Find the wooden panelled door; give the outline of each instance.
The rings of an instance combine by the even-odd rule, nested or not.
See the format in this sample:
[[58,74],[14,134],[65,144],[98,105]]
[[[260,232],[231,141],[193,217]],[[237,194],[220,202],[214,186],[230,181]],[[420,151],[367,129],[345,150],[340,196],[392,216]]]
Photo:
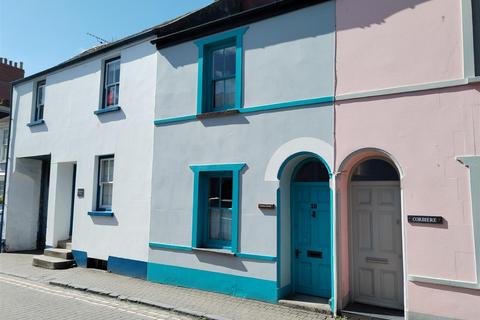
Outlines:
[[403,309],[403,266],[402,247],[400,185],[398,181],[360,181],[352,183],[351,210],[352,236],[351,248],[353,256],[353,293],[355,301],[368,304],[398,309]]
[[293,258],[295,293],[305,294],[322,297],[327,299],[331,297],[331,227],[330,190],[328,182],[298,182],[293,184],[293,229],[294,235]]

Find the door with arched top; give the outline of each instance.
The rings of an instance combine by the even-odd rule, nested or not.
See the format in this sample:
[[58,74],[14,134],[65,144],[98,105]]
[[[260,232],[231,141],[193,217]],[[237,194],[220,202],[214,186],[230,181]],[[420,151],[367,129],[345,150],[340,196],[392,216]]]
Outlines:
[[400,185],[399,176],[395,168],[386,161],[378,159],[373,159],[362,162],[354,171],[351,180],[351,228],[352,234],[351,249],[353,256],[353,291],[354,301],[374,305],[398,309],[403,309],[403,269]]
[[331,297],[331,211],[329,177],[328,171],[322,162],[316,159],[309,159],[300,163],[294,173],[292,185],[292,223],[293,257],[292,261],[294,289],[296,293],[322,297],[327,299]]

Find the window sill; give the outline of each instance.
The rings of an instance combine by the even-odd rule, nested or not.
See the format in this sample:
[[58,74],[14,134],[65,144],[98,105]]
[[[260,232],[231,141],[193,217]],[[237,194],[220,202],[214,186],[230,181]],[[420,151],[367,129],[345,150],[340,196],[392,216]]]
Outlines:
[[114,213],[111,211],[92,211],[88,212],[89,217],[90,216],[103,217],[113,217]]
[[33,121],[27,124],[28,127],[31,127],[40,125],[45,124],[45,121],[43,119],[39,120]]
[[231,251],[227,249],[223,249],[207,248],[194,248],[196,247],[192,248],[193,251],[204,252],[218,254],[226,255],[230,256],[234,256],[235,254]]
[[113,112],[120,111],[121,109],[121,107],[119,106],[110,106],[112,107],[108,107],[94,111],[94,114],[97,115]]
[[201,120],[204,119],[222,117],[229,116],[237,114],[241,113],[240,112],[238,109],[230,109],[228,110],[212,112],[208,112],[200,114],[197,115],[196,118]]

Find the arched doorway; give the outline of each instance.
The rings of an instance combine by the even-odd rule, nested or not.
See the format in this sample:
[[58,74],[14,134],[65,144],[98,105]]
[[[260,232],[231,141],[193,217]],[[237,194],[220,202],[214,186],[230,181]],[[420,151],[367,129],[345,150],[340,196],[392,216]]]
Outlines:
[[292,223],[291,227],[292,255],[292,276],[293,292],[297,294],[305,294],[330,299],[332,295],[332,244],[331,237],[332,227],[331,204],[331,195],[329,183],[330,176],[327,168],[319,159],[311,157],[301,161],[294,169],[291,180],[291,213]]
[[351,280],[353,299],[356,302],[397,309],[403,309],[403,270],[400,177],[394,166],[387,160],[374,158],[363,161],[353,169],[350,178],[350,234]]

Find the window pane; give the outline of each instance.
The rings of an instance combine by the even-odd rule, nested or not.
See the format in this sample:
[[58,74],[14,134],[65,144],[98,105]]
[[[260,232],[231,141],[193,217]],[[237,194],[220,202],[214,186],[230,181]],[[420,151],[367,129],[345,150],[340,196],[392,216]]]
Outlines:
[[100,177],[100,182],[108,182],[108,160],[101,160]]
[[108,63],[106,69],[107,67],[106,78],[106,85],[112,84],[114,81],[114,64],[110,63]]
[[233,76],[235,75],[236,67],[236,51],[235,47],[230,47],[225,49],[225,67],[224,76]]
[[220,193],[220,179],[215,177],[209,179],[209,207],[219,207]]
[[220,108],[224,106],[225,105],[224,98],[224,89],[225,81],[223,80],[219,80],[221,81],[216,81],[214,84],[214,101],[215,99],[214,106],[216,108]]
[[235,78],[230,79],[226,80],[225,81],[225,86],[224,105],[227,106],[234,106],[235,104]]
[[44,104],[44,86],[39,86],[37,92],[37,97],[38,97],[37,101],[39,105]]
[[221,207],[224,208],[231,208],[232,206],[232,178],[228,177],[229,178],[222,178],[221,197]]
[[115,95],[116,97],[115,90],[116,92],[115,86],[111,86],[107,88],[106,99],[106,106],[110,106],[115,105],[115,99],[116,101]]
[[221,229],[222,227],[221,234],[221,239],[224,240],[231,241],[231,214],[231,210],[227,209],[223,209],[222,211],[221,220]]
[[212,56],[212,60],[213,68],[212,72],[213,72],[212,76],[214,80],[215,79],[220,78],[224,76],[224,49],[221,49],[213,51]]
[[216,240],[220,239],[220,223],[221,213],[219,209],[210,209],[209,214],[209,223],[210,221],[209,230],[210,230],[209,234],[209,238],[212,239]]
[[115,90],[115,94],[114,105],[118,105],[119,95],[119,86],[118,84],[114,86]]
[[37,120],[39,120],[43,119],[44,106],[42,105],[41,104],[38,108],[38,113]]
[[114,165],[114,160],[112,159],[108,161],[108,180],[109,182],[113,182]]
[[110,207],[112,203],[112,198],[113,184],[109,183],[104,183],[102,189],[101,201],[101,205],[106,207]]
[[119,82],[120,78],[120,62],[118,59],[114,64],[115,68],[114,69],[115,73],[114,74],[114,80],[117,84]]

